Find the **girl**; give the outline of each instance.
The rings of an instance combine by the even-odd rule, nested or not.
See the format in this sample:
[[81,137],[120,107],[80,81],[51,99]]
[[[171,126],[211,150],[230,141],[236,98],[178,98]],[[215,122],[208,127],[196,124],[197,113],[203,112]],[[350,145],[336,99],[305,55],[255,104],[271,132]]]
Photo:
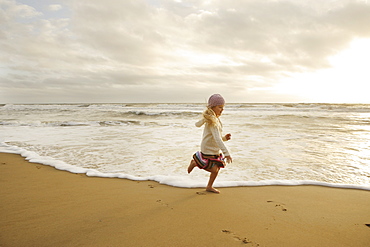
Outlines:
[[222,137],[222,124],[219,118],[224,110],[225,100],[220,94],[213,94],[209,99],[207,109],[203,113],[203,118],[195,124],[198,128],[205,124],[201,145],[201,152],[196,152],[188,167],[188,174],[194,169],[195,165],[211,173],[206,190],[207,191],[215,193],[220,193],[218,189],[213,188],[213,184],[217,176],[220,169],[226,167],[221,151],[225,157],[227,163],[231,163],[232,159],[223,141],[227,141],[231,139],[231,134],[228,134]]

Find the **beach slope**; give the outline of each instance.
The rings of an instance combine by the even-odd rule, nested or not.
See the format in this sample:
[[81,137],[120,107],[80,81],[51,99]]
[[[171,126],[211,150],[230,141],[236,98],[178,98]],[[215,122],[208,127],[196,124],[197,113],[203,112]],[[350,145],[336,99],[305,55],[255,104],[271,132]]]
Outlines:
[[[370,192],[363,190],[343,189],[315,186],[277,186],[221,188],[221,194],[208,193],[201,188],[192,189],[178,188],[163,185],[150,181],[141,182],[119,179],[91,177],[57,170],[52,167],[27,162],[20,155],[0,153],[0,247],[27,246],[173,246],[268,246],[274,247],[305,246],[345,246],[368,247],[370,242],[370,217]],[[184,164],[184,174],[188,165]]]

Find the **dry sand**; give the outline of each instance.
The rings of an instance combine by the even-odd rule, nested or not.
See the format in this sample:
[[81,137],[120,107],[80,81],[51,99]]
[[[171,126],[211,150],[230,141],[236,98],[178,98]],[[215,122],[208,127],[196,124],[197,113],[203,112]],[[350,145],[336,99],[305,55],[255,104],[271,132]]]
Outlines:
[[366,247],[370,246],[370,228],[365,224],[370,224],[370,192],[362,190],[342,189],[314,186],[278,186],[221,188],[221,194],[206,193],[203,188],[193,189],[177,188],[163,185],[150,181],[141,182],[119,179],[91,177],[57,170],[51,167],[27,162],[20,155],[0,153],[0,247],[49,246],[211,246],[267,246],[271,247],[308,246],[345,246]]

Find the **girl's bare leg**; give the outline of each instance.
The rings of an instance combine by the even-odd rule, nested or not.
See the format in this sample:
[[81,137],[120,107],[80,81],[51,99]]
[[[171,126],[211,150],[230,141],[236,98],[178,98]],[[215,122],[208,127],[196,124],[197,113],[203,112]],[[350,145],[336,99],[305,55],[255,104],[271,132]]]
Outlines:
[[188,167],[188,173],[192,173],[190,172],[195,168],[196,164],[197,163],[193,160],[192,159]]
[[220,193],[220,191],[214,188],[213,189],[213,184],[218,174],[220,168],[217,165],[213,166],[210,170],[206,170],[209,171],[211,173],[210,176],[207,187],[206,186],[206,191],[212,192],[215,193]]

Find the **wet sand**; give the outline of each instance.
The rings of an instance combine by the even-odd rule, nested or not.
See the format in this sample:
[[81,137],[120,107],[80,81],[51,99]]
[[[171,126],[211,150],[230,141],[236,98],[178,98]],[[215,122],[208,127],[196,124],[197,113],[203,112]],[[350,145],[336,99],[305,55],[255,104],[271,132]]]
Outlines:
[[[221,194],[205,192],[203,188],[189,189],[172,187],[149,181],[139,182],[122,179],[90,177],[57,170],[51,167],[29,162],[19,155],[0,153],[0,247],[37,246],[215,246],[269,246],[273,247],[322,246],[345,246],[368,247],[370,242],[370,217],[370,191],[312,186],[275,186],[220,188]],[[187,164],[183,166],[186,174]]]

